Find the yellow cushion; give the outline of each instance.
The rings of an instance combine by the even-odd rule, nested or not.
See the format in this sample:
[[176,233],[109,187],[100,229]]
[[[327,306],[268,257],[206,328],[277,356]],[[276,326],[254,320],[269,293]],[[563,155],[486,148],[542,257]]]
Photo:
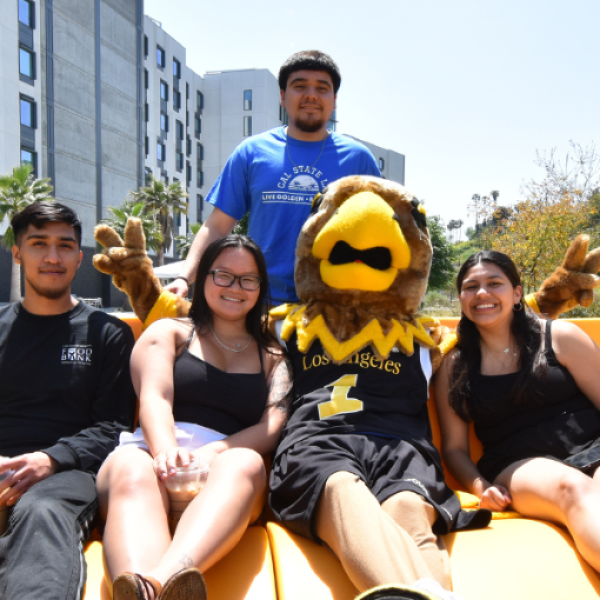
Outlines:
[[585,563],[574,547],[570,536],[565,530],[546,522],[523,518],[519,519],[492,521],[490,527],[480,530],[452,533],[444,537],[450,556],[454,590],[468,600],[503,600],[509,599],[546,600],[597,600],[600,589],[600,580],[597,573]]
[[330,550],[324,546],[317,545],[305,538],[290,532],[275,522],[268,522],[267,529],[273,555],[277,593],[279,600],[349,600],[357,595],[358,591],[348,579],[340,563]]
[[[272,556],[265,528],[258,526],[248,527],[240,541],[231,552],[204,574],[207,585],[209,598],[217,600],[276,600],[276,595]],[[92,542],[86,550],[85,555],[88,568],[88,573],[85,600],[111,600],[105,584],[102,556],[102,546],[100,542]]]

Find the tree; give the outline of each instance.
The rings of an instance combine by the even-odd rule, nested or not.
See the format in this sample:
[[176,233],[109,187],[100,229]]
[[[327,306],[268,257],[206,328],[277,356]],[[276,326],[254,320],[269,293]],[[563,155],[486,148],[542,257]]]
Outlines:
[[585,149],[571,141],[571,149],[567,154],[564,164],[557,162],[554,151],[547,154],[537,153],[536,164],[544,169],[544,179],[531,181],[523,187],[524,199],[511,208],[489,206],[490,218],[495,225],[481,232],[482,241],[490,248],[507,253],[521,269],[524,287],[527,292],[536,289],[563,259],[569,245],[576,235],[593,229],[596,197],[595,193],[600,185],[600,161],[593,146]]
[[[10,221],[14,216],[33,202],[53,199],[50,195],[53,189],[49,178],[39,179],[34,178],[31,165],[26,163],[13,169],[12,175],[0,176],[0,222],[6,218]],[[13,261],[12,265],[10,295],[10,302],[20,301],[20,265]],[[9,249],[15,244],[14,233],[10,225],[2,237],[2,243],[5,248]]]
[[432,216],[427,218],[427,222],[433,249],[433,256],[431,269],[428,286],[430,290],[442,290],[452,283],[455,275],[454,260],[455,262],[455,253],[454,248],[447,239],[444,234],[444,228],[442,220],[439,216]]
[[249,213],[247,213],[237,222],[232,231],[233,234],[247,235],[248,231]]
[[146,240],[146,248],[155,251],[159,249],[162,239],[159,225],[155,219],[144,211],[145,206],[143,202],[136,202],[133,200],[126,200],[124,204],[119,207],[108,207],[108,210],[113,216],[100,222],[111,226],[123,239],[124,237],[126,224],[129,217],[134,217],[140,219]]
[[175,229],[173,215],[179,213],[187,214],[187,206],[184,199],[188,197],[178,181],[168,185],[160,179],[156,179],[150,174],[148,186],[140,188],[138,192],[131,192],[131,196],[135,202],[142,202],[144,206],[144,212],[154,218],[160,227],[161,239],[157,253],[157,259],[158,265],[164,265],[164,254],[171,246]]
[[196,223],[190,225],[191,232],[186,235],[178,235],[175,239],[177,243],[177,246],[179,257],[184,260],[186,259],[192,244],[201,227],[202,227],[202,222]]
[[498,196],[500,195],[500,192],[497,190],[492,190],[490,193],[491,197],[492,195],[494,205],[496,205]]

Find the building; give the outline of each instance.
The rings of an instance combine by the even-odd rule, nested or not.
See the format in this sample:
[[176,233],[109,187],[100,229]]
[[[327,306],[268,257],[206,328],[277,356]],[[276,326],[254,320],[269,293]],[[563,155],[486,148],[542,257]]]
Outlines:
[[[74,293],[85,296],[104,297],[105,301],[113,303],[109,279],[99,274],[90,263],[94,250],[93,228],[99,220],[107,216],[106,207],[121,204],[130,189],[137,189],[143,178],[141,123],[141,94],[142,0],[10,0],[3,3],[3,18],[0,24],[0,41],[3,59],[0,63],[0,173],[7,173],[20,162],[31,162],[38,177],[51,177],[55,199],[74,208],[82,218],[84,260],[73,287]],[[11,254],[0,251],[0,280],[9,281]],[[8,301],[8,286],[0,286],[0,301]]]
[[[148,180],[150,174],[167,182],[179,181],[189,195],[187,217],[181,214],[176,221],[179,234],[187,234],[191,223],[204,222],[212,209],[204,200],[233,150],[244,138],[287,123],[287,116],[279,103],[280,94],[277,79],[267,68],[207,72],[203,78],[187,66],[186,49],[163,30],[160,24],[144,14],[142,0],[6,0],[0,28],[0,45],[3,59],[0,63],[0,173],[8,173],[20,162],[31,162],[38,177],[51,177],[56,199],[74,208],[82,218],[84,260],[72,290],[83,297],[101,297],[105,306],[121,305],[124,297],[90,263],[96,250],[92,231],[99,220],[110,216],[106,208],[122,204],[131,190],[136,190]],[[379,162],[383,176],[404,183],[404,156],[363,141]],[[0,281],[10,282],[11,254],[0,250]],[[8,285],[0,285],[0,302],[8,301]],[[338,125],[335,112],[329,126],[334,131]],[[166,254],[169,260],[177,258],[175,247]],[[0,234],[7,227],[0,223]]]

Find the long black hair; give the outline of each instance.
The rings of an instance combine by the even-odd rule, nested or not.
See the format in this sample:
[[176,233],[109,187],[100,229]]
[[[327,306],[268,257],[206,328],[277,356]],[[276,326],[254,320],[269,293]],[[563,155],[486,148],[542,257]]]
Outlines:
[[206,300],[204,289],[206,279],[213,264],[223,251],[229,248],[240,248],[246,250],[253,256],[259,272],[260,284],[259,293],[256,303],[246,316],[246,329],[258,343],[260,347],[266,349],[278,345],[275,339],[268,329],[267,322],[268,303],[270,299],[267,270],[264,257],[259,247],[247,236],[235,234],[231,234],[214,241],[207,247],[202,256],[197,269],[192,303],[188,315],[197,329],[211,328],[213,324],[213,317],[212,312]]
[[[539,403],[538,393],[532,384],[532,376],[534,372],[544,375],[546,371],[546,364],[541,348],[541,319],[523,305],[523,309],[514,311],[511,327],[511,333],[519,350],[520,362],[520,369],[511,394],[514,405],[530,405]],[[469,421],[469,404],[472,398],[472,380],[480,373],[481,361],[480,334],[475,324],[463,314],[456,330],[460,340],[454,352],[449,391],[449,402],[454,411],[465,421]],[[475,265],[484,262],[491,263],[499,267],[509,280],[513,288],[521,285],[520,274],[513,261],[505,254],[499,252],[486,250],[471,255],[463,264],[458,274],[456,284],[460,295],[465,274]]]

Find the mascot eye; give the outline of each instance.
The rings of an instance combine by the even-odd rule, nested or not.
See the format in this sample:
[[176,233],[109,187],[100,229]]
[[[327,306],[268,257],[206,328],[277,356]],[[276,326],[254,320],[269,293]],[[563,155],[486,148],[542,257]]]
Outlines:
[[413,205],[412,215],[415,220],[417,224],[421,229],[426,230],[427,226],[426,216],[424,207],[423,207],[416,198],[411,201],[412,207]]
[[[318,211],[322,203],[322,199],[323,195],[320,191],[319,193],[317,193],[313,200],[311,210],[311,215],[316,214]],[[326,191],[326,187],[323,191],[324,192]]]

